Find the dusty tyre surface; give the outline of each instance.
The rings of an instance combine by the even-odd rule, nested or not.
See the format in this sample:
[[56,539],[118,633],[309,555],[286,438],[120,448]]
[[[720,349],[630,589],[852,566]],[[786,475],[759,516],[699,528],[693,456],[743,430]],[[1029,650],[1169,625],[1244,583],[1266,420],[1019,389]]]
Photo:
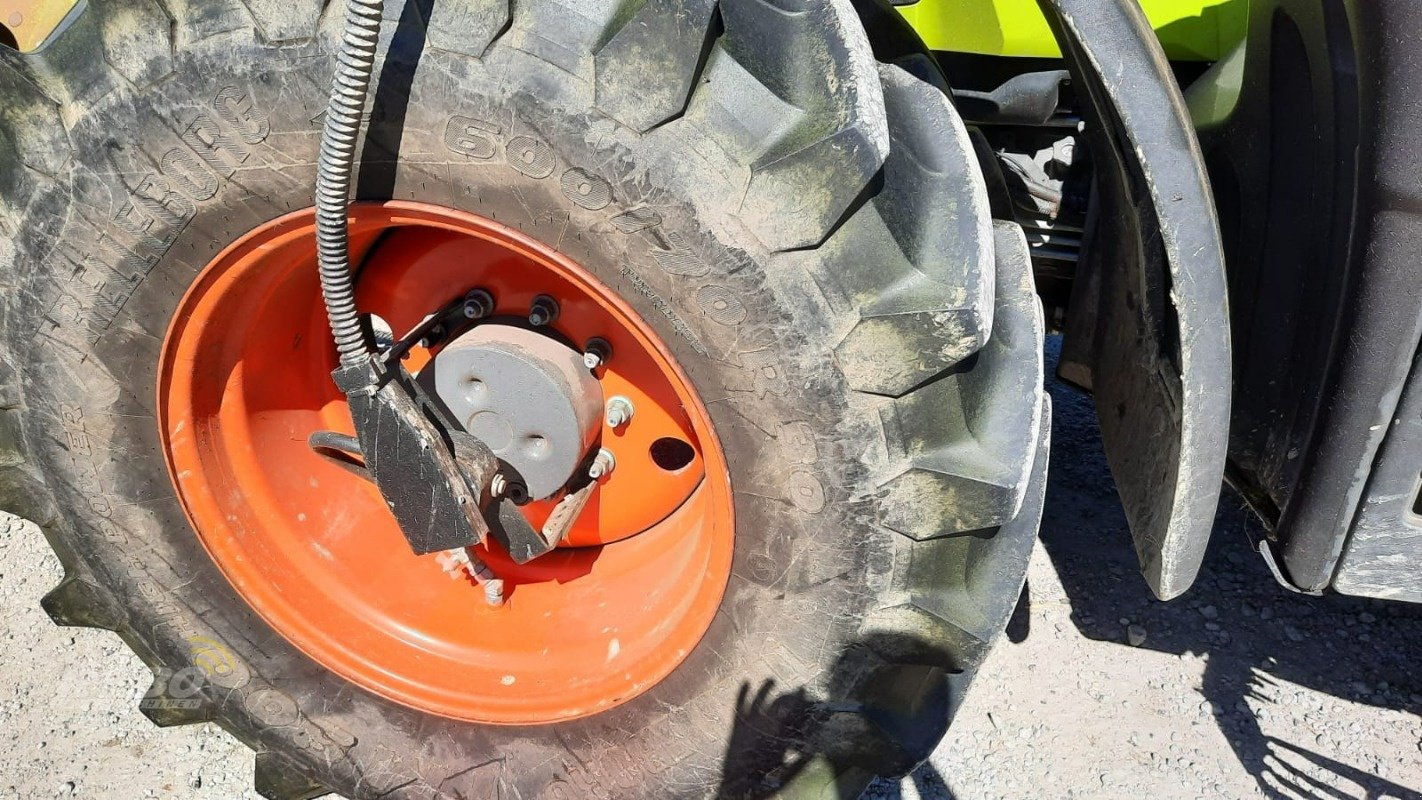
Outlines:
[[340,16],[337,4],[142,1],[93,3],[43,51],[0,61],[0,280],[6,284],[0,363],[0,506],[41,523],[68,573],[44,604],[57,622],[116,630],[156,672],[144,711],[160,725],[215,720],[258,751],[257,789],[267,797],[634,797],[762,796],[906,770],[927,754],[1016,598],[1040,513],[1047,430],[1041,383],[1041,325],[1024,238],[1011,223],[994,222],[966,132],[943,92],[895,64],[878,63],[850,3],[656,0],[642,4],[534,2],[390,3],[357,193],[362,201],[411,200],[485,216],[559,250],[625,299],[668,346],[707,407],[728,462],[736,522],[733,568],[720,608],[700,644],[659,684],[601,714],[551,725],[493,726],[446,719],[366,693],[301,654],[249,608],[206,555],[174,495],[155,418],[159,355],[176,307],[206,263],[250,230],[310,204],[319,132]]

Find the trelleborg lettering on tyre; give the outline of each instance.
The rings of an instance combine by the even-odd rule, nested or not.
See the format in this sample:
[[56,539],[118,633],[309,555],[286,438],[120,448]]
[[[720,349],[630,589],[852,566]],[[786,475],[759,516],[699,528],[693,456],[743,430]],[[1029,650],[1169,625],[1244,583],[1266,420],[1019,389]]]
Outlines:
[[[181,139],[191,150],[174,147],[163,153],[157,170],[139,176],[133,184],[114,192],[99,176],[75,165],[77,193],[85,201],[71,222],[88,230],[67,229],[50,255],[62,259],[65,268],[41,273],[54,293],[33,334],[50,341],[61,356],[74,352],[74,344],[95,344],[114,323],[128,301],[197,212],[197,203],[214,197],[221,178],[227,178],[252,154],[248,145],[261,143],[270,129],[264,114],[252,105],[248,93],[230,84],[216,91],[208,111],[201,112],[182,127]],[[63,455],[82,479],[70,486],[82,496],[95,516],[95,527],[137,574],[145,572],[142,561],[122,548],[130,542],[125,530],[113,520],[111,503],[102,487],[93,437],[86,428],[85,408],[68,403],[60,405],[60,429],[65,443]],[[181,627],[186,616],[156,583],[140,583],[136,590],[154,607],[156,619]],[[177,638],[188,641],[200,633],[190,625],[177,629]],[[81,242],[97,242],[95,251],[80,250]],[[128,234],[124,241],[114,236],[115,230]]]
[[[64,266],[43,273],[53,294],[32,333],[50,343],[56,356],[66,358],[79,344],[94,345],[114,326],[128,302],[199,211],[199,204],[215,197],[223,181],[233,176],[271,132],[267,116],[253,104],[250,92],[231,84],[218,89],[207,107],[178,128],[181,144],[164,151],[152,172],[124,176],[117,187],[80,163],[72,166],[79,209],[49,255]],[[144,626],[155,640],[168,640],[189,653],[188,663],[221,663],[204,671],[206,682],[219,688],[261,728],[290,727],[292,740],[317,757],[337,758],[355,739],[332,723],[318,724],[300,711],[292,698],[264,681],[255,681],[245,661],[211,629],[197,623],[191,607],[150,576],[149,553],[113,517],[114,508],[100,476],[98,440],[88,429],[85,407],[71,403],[60,404],[56,434],[63,439],[62,455],[77,479],[67,483],[92,512],[91,524],[111,547],[112,559],[133,582],[133,591],[149,610],[147,618],[127,622]],[[196,696],[177,704],[168,699],[181,671],[159,666],[141,709],[158,724],[179,724],[212,717],[211,698]]]
[[[234,86],[223,86],[212,99],[209,111],[200,112],[181,131],[180,138],[187,148],[173,147],[162,155],[157,169],[138,178],[128,192],[116,196],[98,175],[79,173],[79,191],[85,211],[109,209],[108,215],[95,219],[82,215],[82,223],[92,227],[87,240],[68,230],[58,241],[54,253],[67,262],[70,271],[53,273],[71,279],[53,283],[58,295],[48,305],[36,334],[53,338],[81,335],[92,345],[110,328],[133,294],[197,213],[197,203],[214,197],[221,179],[228,178],[252,155],[251,146],[262,143],[270,132],[269,120],[253,104],[248,93]],[[79,241],[96,241],[98,253],[75,250]],[[128,234],[122,242],[114,236],[115,229]]]

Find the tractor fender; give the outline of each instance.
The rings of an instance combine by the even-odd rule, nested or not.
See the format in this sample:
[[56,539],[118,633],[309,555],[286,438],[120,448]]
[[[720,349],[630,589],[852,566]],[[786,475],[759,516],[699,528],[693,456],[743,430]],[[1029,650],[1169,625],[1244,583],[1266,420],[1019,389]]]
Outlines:
[[1094,163],[1096,189],[1081,263],[1070,302],[1059,370],[1062,377],[1093,392],[1106,454],[1122,500],[1144,576],[1156,596],[1168,600],[1188,590],[1200,567],[1213,523],[1225,466],[1231,398],[1230,339],[1223,249],[1216,212],[1202,154],[1182,96],[1155,35],[1135,0],[1039,0],[1068,64],[1079,96]]

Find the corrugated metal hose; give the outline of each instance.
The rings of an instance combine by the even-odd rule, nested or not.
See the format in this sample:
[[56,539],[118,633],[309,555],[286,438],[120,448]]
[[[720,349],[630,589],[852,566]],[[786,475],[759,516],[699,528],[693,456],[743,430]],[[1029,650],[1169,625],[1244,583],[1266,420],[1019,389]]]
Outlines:
[[348,207],[355,148],[373,69],[384,5],[383,0],[348,0],[344,30],[321,139],[315,195],[320,283],[328,318],[341,363],[348,366],[362,363],[370,357],[356,307],[349,260]]

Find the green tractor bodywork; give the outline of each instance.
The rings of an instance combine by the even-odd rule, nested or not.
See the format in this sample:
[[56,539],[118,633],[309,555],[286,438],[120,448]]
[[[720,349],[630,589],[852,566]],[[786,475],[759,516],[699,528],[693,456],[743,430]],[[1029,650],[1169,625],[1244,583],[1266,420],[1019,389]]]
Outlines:
[[[1057,43],[1035,0],[919,0],[916,4],[900,7],[899,11],[931,49],[1005,56],[1060,57]],[[1217,61],[1227,56],[1244,37],[1247,18],[1247,0],[1139,0],[1169,58],[1190,61]]]

